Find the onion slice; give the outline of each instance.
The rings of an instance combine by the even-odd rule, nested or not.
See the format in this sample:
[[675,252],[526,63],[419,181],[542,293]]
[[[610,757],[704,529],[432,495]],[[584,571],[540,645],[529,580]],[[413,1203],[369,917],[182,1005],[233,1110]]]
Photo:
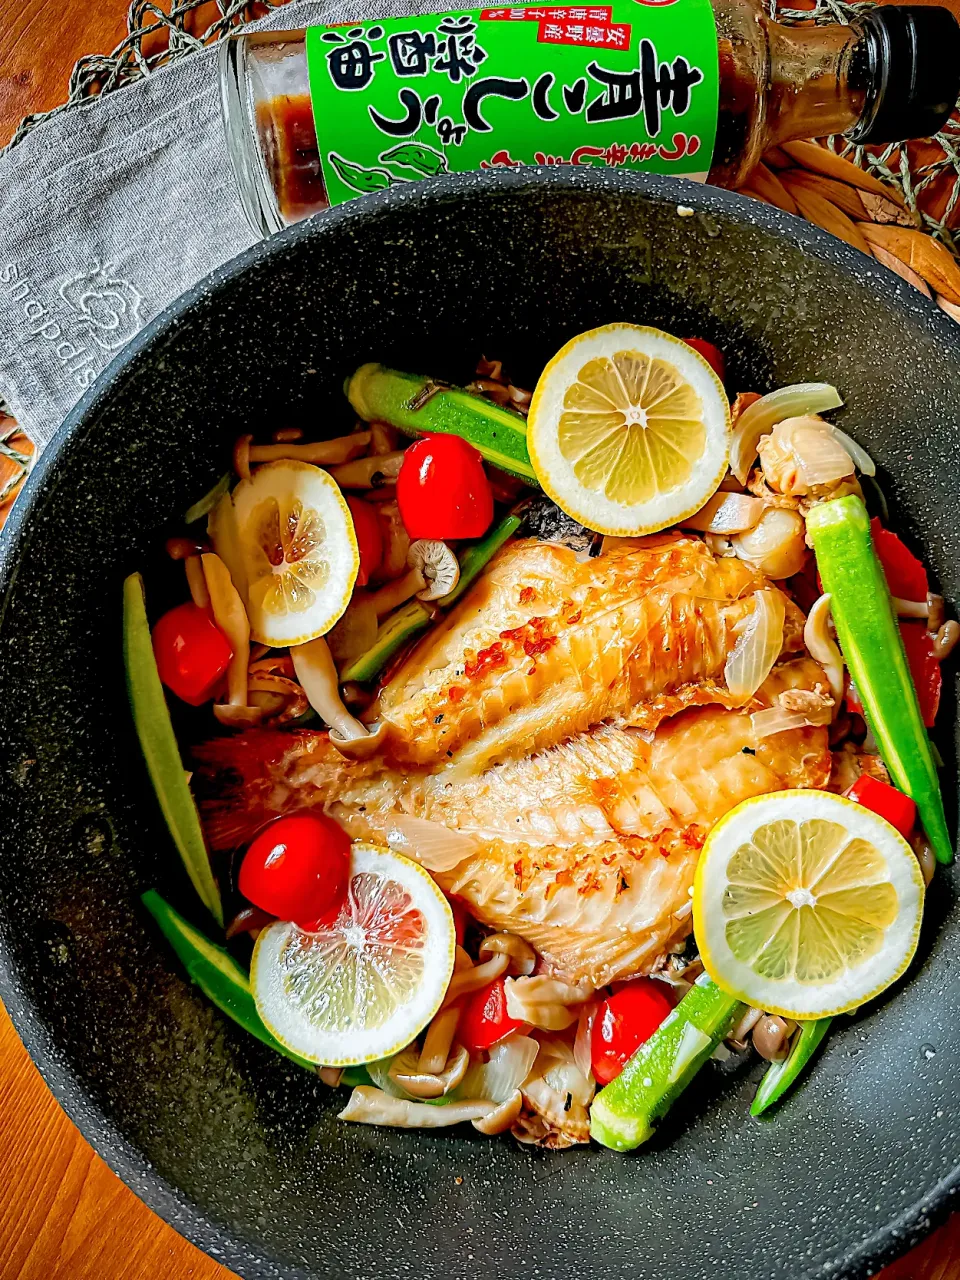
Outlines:
[[680,523],[682,527],[720,535],[730,535],[753,529],[759,521],[764,509],[764,501],[752,495],[730,492],[718,492],[697,512]]
[[745,483],[757,454],[757,446],[761,437],[766,434],[778,423],[788,418],[816,414],[842,406],[843,402],[836,388],[827,383],[802,383],[780,388],[766,395],[746,408],[736,422],[731,441],[730,468],[741,483]]
[[512,1018],[543,1030],[554,1031],[562,1030],[578,1021],[580,1006],[589,1000],[593,992],[545,975],[510,978],[505,980],[504,988],[507,1013]]
[[456,1091],[455,1098],[481,1098],[499,1104],[508,1101],[529,1076],[539,1051],[539,1044],[529,1036],[513,1034],[489,1050],[489,1060],[485,1062],[473,1062]]
[[876,467],[870,455],[848,434],[832,423],[824,421],[824,425],[829,431],[848,452],[858,471],[863,475],[873,477],[876,473]]
[[780,706],[774,706],[755,713],[751,715],[751,730],[755,739],[760,740],[784,731],[803,728],[808,726],[811,722],[801,712],[789,711]]
[[746,619],[738,639],[725,664],[724,675],[728,689],[734,696],[745,701],[753,695],[767,677],[782,649],[785,614],[785,597],[776,589],[765,589],[754,593],[754,609]]
[[367,1086],[359,1086],[354,1089],[346,1106],[339,1114],[338,1119],[369,1124],[408,1128],[439,1128],[484,1118],[497,1109],[497,1105],[486,1100],[470,1099],[443,1106],[437,1106],[422,1102],[415,1102],[392,1096],[379,1089]]
[[805,646],[810,654],[824,668],[837,708],[843,700],[845,683],[844,660],[840,650],[830,631],[831,613],[831,597],[828,592],[818,598],[810,609],[804,628],[803,637]]
[[398,814],[391,817],[386,836],[388,845],[392,848],[417,862],[432,874],[448,872],[478,852],[478,843],[473,837],[426,819],[417,818],[407,814]]

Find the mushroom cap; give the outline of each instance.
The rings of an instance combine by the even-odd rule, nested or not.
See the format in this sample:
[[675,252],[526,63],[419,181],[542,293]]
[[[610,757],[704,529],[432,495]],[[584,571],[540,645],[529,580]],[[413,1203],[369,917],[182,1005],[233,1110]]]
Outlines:
[[425,601],[439,600],[453,590],[459,581],[460,573],[459,563],[453,550],[443,541],[432,539],[420,539],[411,543],[407,558],[408,566],[421,572],[428,583],[425,589],[417,593],[418,598]]

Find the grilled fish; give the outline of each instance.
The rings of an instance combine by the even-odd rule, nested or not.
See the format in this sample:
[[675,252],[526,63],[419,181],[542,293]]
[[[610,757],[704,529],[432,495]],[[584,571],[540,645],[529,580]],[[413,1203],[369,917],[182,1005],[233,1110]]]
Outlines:
[[[699,538],[659,536],[582,561],[569,548],[525,539],[507,547],[457,608],[422,641],[382,690],[366,719],[385,723],[384,759],[393,765],[442,768],[455,761],[462,775],[552,747],[602,722],[653,730],[666,718],[694,705],[738,706],[723,680],[724,664],[737,638],[737,627],[753,609],[751,595],[771,584],[738,559],[715,558]],[[787,599],[783,655],[802,651],[803,614]]]
[[[325,732],[256,730],[239,737],[217,739],[197,749],[196,785],[209,841],[217,850],[244,845],[265,821],[294,809],[318,805],[341,822],[353,837],[389,842],[426,864],[445,891],[463,899],[480,922],[524,936],[559,975],[595,987],[648,969],[690,929],[690,888],[698,854],[710,826],[743,798],[783,788],[825,786],[832,770],[826,728],[809,726],[758,739],[748,713],[716,707],[691,708],[663,722],[654,733],[626,725],[602,724],[527,756],[465,774],[455,764],[439,771],[398,769],[381,760],[350,761],[333,748]],[[758,705],[769,705],[784,688],[812,689],[827,684],[821,668],[808,657],[780,664],[758,695]]]

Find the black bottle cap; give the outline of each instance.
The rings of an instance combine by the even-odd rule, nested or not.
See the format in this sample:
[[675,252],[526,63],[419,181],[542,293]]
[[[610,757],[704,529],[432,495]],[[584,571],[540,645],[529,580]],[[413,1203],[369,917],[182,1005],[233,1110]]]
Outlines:
[[867,90],[866,108],[859,122],[845,135],[858,144],[892,142],[933,135],[945,124],[960,98],[960,24],[949,9],[935,6],[888,5],[875,8],[861,21],[864,37],[862,48],[865,65],[861,65]]

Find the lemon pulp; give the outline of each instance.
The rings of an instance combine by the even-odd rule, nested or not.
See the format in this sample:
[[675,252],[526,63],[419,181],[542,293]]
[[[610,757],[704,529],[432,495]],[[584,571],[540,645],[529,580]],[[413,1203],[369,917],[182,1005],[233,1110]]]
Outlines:
[[572,465],[575,476],[588,489],[605,494],[612,501],[630,505],[648,502],[658,495],[677,489],[689,479],[706,440],[701,399],[672,363],[634,350],[623,350],[586,362],[565,394],[558,433],[560,451]]

